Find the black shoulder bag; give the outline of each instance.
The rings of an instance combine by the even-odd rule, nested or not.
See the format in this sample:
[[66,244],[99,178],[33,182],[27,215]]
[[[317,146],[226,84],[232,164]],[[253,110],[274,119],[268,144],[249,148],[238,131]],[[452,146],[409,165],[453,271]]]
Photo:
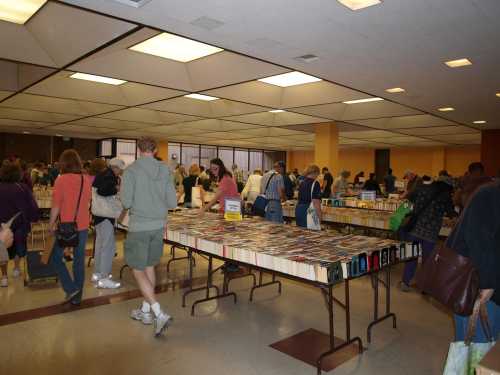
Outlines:
[[276,174],[277,173],[273,173],[268,180],[264,191],[263,194],[258,196],[255,200],[252,207],[252,211],[253,215],[264,217],[266,208],[269,202],[267,198],[266,199],[266,194],[270,183],[272,179]]
[[79,242],[79,236],[77,222],[77,217],[79,209],[83,187],[84,178],[82,174],[81,179],[80,190],[76,209],[73,221],[69,222],[59,222],[56,232],[56,239],[59,246],[63,248],[68,247],[74,247],[78,246]]

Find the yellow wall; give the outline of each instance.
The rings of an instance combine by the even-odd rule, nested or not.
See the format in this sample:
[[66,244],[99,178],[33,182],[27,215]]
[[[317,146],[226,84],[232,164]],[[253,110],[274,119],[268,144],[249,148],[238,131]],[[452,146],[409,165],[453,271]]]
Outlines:
[[[440,147],[433,147],[395,148],[391,149],[390,161],[393,172],[396,177],[401,178],[407,168],[421,175],[425,174],[436,177],[441,169],[446,169],[452,176],[461,176],[471,162],[480,161],[480,146],[475,146],[453,147],[444,148]],[[351,171],[352,177],[360,171],[364,171],[366,176],[371,172],[374,172],[374,149],[352,148],[347,149],[341,149],[339,152],[339,168]],[[314,150],[309,151],[288,151],[288,169],[298,168],[300,172],[310,163],[314,163]],[[336,176],[339,171],[332,171]],[[320,169],[324,166],[319,165]]]
[[481,160],[481,155],[480,146],[473,145],[475,146],[466,146],[462,147],[448,148],[446,152],[446,168],[452,176],[458,176],[462,175],[467,169],[468,165],[472,162],[477,162]]

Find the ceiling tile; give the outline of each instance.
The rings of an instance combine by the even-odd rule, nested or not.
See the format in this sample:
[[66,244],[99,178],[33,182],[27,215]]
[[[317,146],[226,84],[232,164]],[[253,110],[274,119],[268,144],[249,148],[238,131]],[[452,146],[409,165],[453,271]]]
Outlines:
[[69,121],[76,119],[81,116],[76,115],[72,115],[64,114],[35,111],[12,108],[3,108],[0,103],[0,118],[13,119],[32,121],[37,121],[53,123],[59,123]]
[[261,125],[270,126],[281,126],[303,124],[311,124],[324,122],[328,122],[329,120],[324,119],[286,111],[287,112],[275,113],[265,112],[252,114],[228,117],[225,119],[229,120],[233,120]]
[[429,127],[446,126],[457,125],[454,122],[434,116],[426,114],[421,115],[407,116],[402,116],[389,118],[385,118],[366,120],[354,120],[353,122],[360,125],[381,129],[387,129],[385,130],[396,129],[418,128]]
[[15,128],[32,129],[41,128],[47,126],[52,124],[46,122],[28,121],[17,120],[7,119],[1,119],[0,117],[0,126],[4,127]]
[[259,128],[259,126],[254,124],[250,124],[230,121],[214,119],[206,119],[208,120],[203,120],[186,123],[183,125],[187,128],[197,129],[202,132],[212,131],[210,132],[219,131],[237,131],[246,129],[250,129]]
[[150,102],[166,99],[185,94],[185,92],[130,82],[125,83],[121,85],[112,85],[77,79],[69,78],[75,72],[64,71],[48,78],[28,89],[27,92],[33,94],[95,102],[127,106],[134,106]]
[[152,109],[176,113],[180,113],[208,118],[213,118],[224,117],[249,113],[253,113],[265,111],[266,109],[262,107],[254,105],[222,99],[209,101],[198,100],[184,97],[177,98],[166,100],[155,103],[142,106],[144,108]]
[[191,116],[158,111],[149,110],[140,108],[128,108],[123,110],[99,116],[99,117],[119,120],[139,122],[155,124],[170,124],[188,121],[198,120],[198,117]]
[[107,128],[111,129],[122,130],[143,129],[141,128],[151,127],[151,123],[145,123],[130,121],[111,119],[96,117],[90,117],[88,118],[81,119],[74,121],[72,121],[71,124],[76,125],[83,125],[87,126]]
[[357,139],[364,139],[368,140],[369,139],[386,137],[388,138],[394,136],[394,133],[386,131],[380,130],[364,130],[366,131],[362,131],[342,132],[340,133],[341,137]]
[[10,95],[14,93],[13,92],[5,91],[0,91],[0,101],[4,99]]
[[56,113],[63,114],[72,114],[82,116],[94,115],[115,110],[122,108],[121,106],[111,105],[66,99],[54,98],[36,95],[26,94],[17,94],[17,95],[1,103],[0,107],[6,107],[23,109]]
[[77,132],[83,134],[89,135],[98,134],[107,134],[111,133],[117,129],[97,128],[88,126],[78,125],[66,124],[62,124],[58,125],[50,126],[48,129],[57,131],[64,135],[64,132]]
[[25,26],[32,34],[40,45],[59,67],[69,63],[126,32],[133,29],[136,25],[93,13],[56,3],[48,2]]
[[407,129],[403,129],[397,130],[401,133],[404,133],[410,135],[421,136],[438,135],[455,134],[478,133],[478,130],[471,128],[463,126],[439,126],[437,127],[421,128]]
[[453,134],[436,136],[432,135],[427,137],[428,138],[433,139],[437,141],[443,141],[456,144],[481,144],[481,136],[480,132],[475,134]]

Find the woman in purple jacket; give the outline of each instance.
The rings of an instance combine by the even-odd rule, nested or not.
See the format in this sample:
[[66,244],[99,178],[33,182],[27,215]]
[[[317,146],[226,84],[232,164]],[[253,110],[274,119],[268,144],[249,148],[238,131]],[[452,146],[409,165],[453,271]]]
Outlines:
[[[21,258],[26,255],[27,247],[27,237],[31,230],[31,223],[39,220],[39,209],[31,191],[27,185],[20,182],[22,177],[21,169],[17,164],[9,163],[5,163],[0,170],[0,222],[5,223],[12,217],[18,213],[20,213],[12,224],[11,228],[14,235],[14,243],[8,250],[10,259],[14,259],[14,264],[13,277],[19,277],[20,273],[19,263]],[[8,287],[7,270],[7,263],[0,266],[3,276],[0,282],[0,286],[4,287]]]

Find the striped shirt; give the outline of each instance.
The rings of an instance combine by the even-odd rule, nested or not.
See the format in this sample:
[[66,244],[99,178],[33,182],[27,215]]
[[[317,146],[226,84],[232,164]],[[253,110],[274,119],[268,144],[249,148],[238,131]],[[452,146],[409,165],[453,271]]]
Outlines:
[[[282,175],[273,170],[268,172],[262,177],[261,184],[261,194],[265,194],[266,199],[271,200],[281,200],[280,190],[284,189],[284,183]],[[271,177],[273,178],[269,181],[269,185],[266,192],[266,187],[268,182]]]

